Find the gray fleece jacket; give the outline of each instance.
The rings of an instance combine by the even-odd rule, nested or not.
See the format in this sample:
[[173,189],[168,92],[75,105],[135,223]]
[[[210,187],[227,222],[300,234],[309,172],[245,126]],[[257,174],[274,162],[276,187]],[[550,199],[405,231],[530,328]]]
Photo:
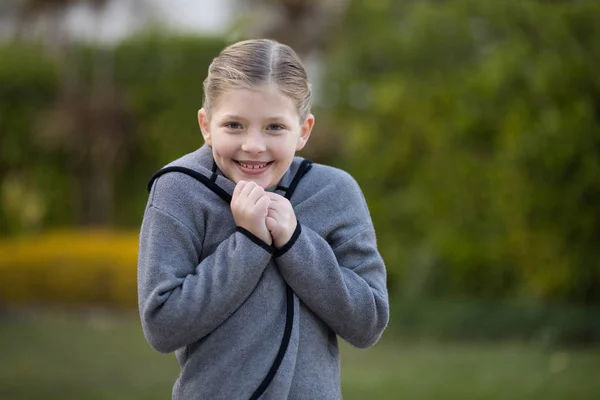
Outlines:
[[[236,226],[228,202],[235,185],[216,169],[210,148],[206,145],[168,165],[193,169],[211,183],[205,183],[179,172],[168,172],[153,182],[141,229],[138,265],[138,285],[139,307],[144,334],[150,345],[159,352],[174,352],[182,370],[173,387],[173,400],[207,399],[248,399],[264,381],[280,351],[287,316],[286,287],[290,287],[292,315],[288,346],[281,351],[280,365],[259,399],[341,399],[340,368],[337,335],[356,347],[364,348],[376,344],[387,324],[389,313],[385,266],[376,246],[375,234],[367,206],[359,186],[351,176],[338,169],[316,164],[299,180],[291,199],[299,225],[289,243],[281,249],[272,248],[249,232]],[[280,182],[277,192],[284,196],[301,166],[302,158],[297,156]]]

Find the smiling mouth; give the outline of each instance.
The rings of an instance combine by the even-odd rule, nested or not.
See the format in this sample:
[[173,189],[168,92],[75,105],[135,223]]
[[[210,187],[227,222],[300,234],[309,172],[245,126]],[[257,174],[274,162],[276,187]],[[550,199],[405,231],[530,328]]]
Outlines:
[[235,162],[242,167],[246,169],[255,170],[260,170],[265,168],[269,166],[272,162],[251,162],[253,163],[237,161],[237,159]]

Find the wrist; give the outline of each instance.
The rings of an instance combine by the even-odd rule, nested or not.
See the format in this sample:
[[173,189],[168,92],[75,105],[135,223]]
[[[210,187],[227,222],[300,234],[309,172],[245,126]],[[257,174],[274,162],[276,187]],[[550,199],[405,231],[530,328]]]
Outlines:
[[294,245],[301,233],[301,225],[297,221],[296,226],[289,239],[284,243],[280,246],[277,243],[274,254],[275,257],[279,257],[283,255]]
[[274,245],[275,248],[279,248],[283,247],[286,243],[288,243],[293,235],[294,232],[297,228],[297,222],[296,222],[293,227],[283,230],[280,233],[277,237],[273,237],[273,241]]
[[[272,245],[272,240],[265,240],[261,237],[250,231],[241,226],[237,226],[236,230],[241,233],[253,242],[267,251],[272,253],[274,249]],[[268,239],[271,239],[270,235]]]

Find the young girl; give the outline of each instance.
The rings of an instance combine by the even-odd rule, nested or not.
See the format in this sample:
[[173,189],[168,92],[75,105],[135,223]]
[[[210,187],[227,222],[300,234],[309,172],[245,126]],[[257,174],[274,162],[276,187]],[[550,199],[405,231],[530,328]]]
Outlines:
[[385,266],[377,249],[374,229],[362,192],[352,177],[343,171],[296,157],[294,153],[304,147],[313,129],[314,117],[311,113],[311,92],[304,67],[291,48],[270,40],[248,40],[226,47],[210,66],[204,85],[204,100],[198,118],[205,145],[170,164],[155,174],[149,185],[150,194],[141,229],[138,268],[139,307],[144,334],[151,346],[161,352],[174,352],[182,370],[173,388],[173,399],[340,399],[341,395],[337,335],[361,349],[375,344],[387,325],[389,313]]

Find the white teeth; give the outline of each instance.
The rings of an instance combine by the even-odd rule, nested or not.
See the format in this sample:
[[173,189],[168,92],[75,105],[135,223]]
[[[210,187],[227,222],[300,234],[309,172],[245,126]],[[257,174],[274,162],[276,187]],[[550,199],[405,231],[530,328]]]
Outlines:
[[268,164],[256,165],[248,165],[241,162],[239,162],[240,165],[246,168],[253,169],[257,169],[265,167]]

